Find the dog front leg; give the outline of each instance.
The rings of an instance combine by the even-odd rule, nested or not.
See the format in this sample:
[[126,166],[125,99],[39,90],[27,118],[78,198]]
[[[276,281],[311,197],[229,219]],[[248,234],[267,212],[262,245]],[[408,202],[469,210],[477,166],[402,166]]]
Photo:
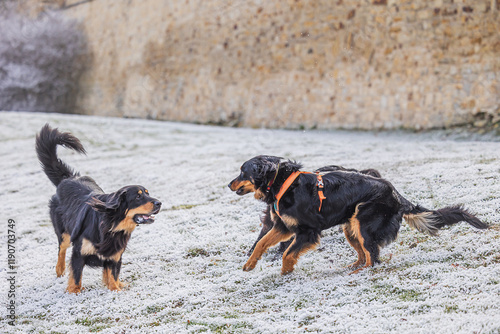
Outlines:
[[274,224],[274,223],[271,217],[271,212],[270,214],[271,209],[269,205],[268,205],[261,220],[262,226],[262,228],[257,239],[254,243],[250,250],[248,251],[247,255],[250,256],[253,252],[258,242],[273,228]]
[[243,268],[244,271],[249,271],[254,269],[257,263],[268,248],[273,246],[280,242],[288,240],[293,236],[293,233],[286,228],[283,223],[276,223],[274,227],[258,242],[252,254],[246,263]]
[[109,290],[114,291],[121,291],[122,288],[125,287],[125,283],[119,282],[119,275],[121,267],[122,260],[121,259],[117,262],[111,261],[106,261],[103,266],[103,282]]

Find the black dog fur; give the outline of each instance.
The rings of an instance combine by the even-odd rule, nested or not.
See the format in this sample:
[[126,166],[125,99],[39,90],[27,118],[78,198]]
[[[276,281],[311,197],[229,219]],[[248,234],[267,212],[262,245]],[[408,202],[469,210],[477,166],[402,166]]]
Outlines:
[[[265,209],[261,218],[262,228],[257,239],[247,254],[249,257],[254,252],[255,247],[260,239],[271,230],[274,225],[274,223],[271,217],[271,210],[273,205],[267,205],[266,209]],[[381,174],[377,170],[373,169],[367,169],[359,171],[355,169],[348,169],[341,166],[333,165],[323,167],[319,168],[314,171],[316,173],[322,173],[338,171],[353,172],[369,175],[374,177],[381,178]],[[291,239],[285,242],[280,242],[277,254],[281,256],[293,241],[293,236]],[[277,260],[276,256],[273,260]]]
[[122,257],[132,232],[138,224],[154,223],[154,214],[159,212],[161,205],[159,201],[149,196],[148,192],[143,186],[133,185],[124,187],[113,193],[106,194],[96,183],[93,179],[87,176],[81,176],[57,157],[56,151],[58,144],[77,152],[85,154],[85,150],[79,140],[69,133],[62,133],[46,124],[36,138],[36,151],[40,162],[45,173],[49,179],[57,188],[49,203],[50,215],[59,244],[59,252],[56,273],[58,277],[64,275],[66,250],[72,242],[73,246],[70,264],[70,273],[67,290],[71,293],[77,293],[81,291],[82,272],[85,265],[93,267],[103,267],[103,281],[110,290],[120,290],[124,285],[119,279]]
[[250,159],[242,165],[240,175],[227,185],[240,196],[254,191],[254,197],[268,204],[269,217],[273,224],[272,228],[259,240],[243,269],[246,271],[253,270],[261,256],[270,247],[294,237],[293,241],[283,254],[282,274],[287,274],[293,271],[300,255],[314,248],[319,244],[321,231],[342,224],[345,235],[348,241],[358,254],[358,260],[350,266],[354,268],[365,265],[352,273],[379,262],[379,249],[396,239],[403,217],[410,226],[430,235],[436,235],[439,229],[463,221],[479,229],[484,229],[488,226],[459,205],[432,210],[413,204],[399,194],[390,182],[381,178],[376,170],[365,170],[364,173],[332,166],[323,167],[318,170],[323,176],[325,198],[320,212],[316,174],[300,174],[281,198],[278,215],[274,206],[278,192],[285,181],[292,173],[301,169],[301,164],[273,156],[260,156]]

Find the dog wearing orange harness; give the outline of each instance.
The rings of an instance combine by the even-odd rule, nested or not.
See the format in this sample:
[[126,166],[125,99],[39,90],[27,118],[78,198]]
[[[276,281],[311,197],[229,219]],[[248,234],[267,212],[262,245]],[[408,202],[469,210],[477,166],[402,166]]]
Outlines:
[[252,192],[256,198],[268,204],[269,213],[273,226],[257,243],[243,270],[248,271],[252,270],[265,252],[271,247],[295,237],[283,255],[282,274],[287,274],[292,272],[300,256],[306,252],[315,248],[319,244],[321,231],[341,224],[349,244],[357,251],[358,259],[349,267],[354,268],[363,267],[351,272],[355,273],[378,262],[380,249],[396,239],[403,218],[408,222],[409,226],[427,234],[436,235],[439,229],[463,221],[479,229],[484,229],[488,226],[459,205],[432,210],[413,204],[399,194],[390,182],[382,178],[376,170],[367,170],[363,173],[332,166],[321,168],[314,173],[301,172],[302,165],[296,162],[273,156],[260,155],[246,161],[241,167],[240,175],[229,183],[229,188],[237,194],[242,195]]
[[[271,217],[271,210],[275,205],[267,205],[263,213],[261,220],[262,228],[257,239],[246,255],[251,256],[259,240],[273,228],[274,223]],[[321,175],[328,172],[340,171],[360,173],[380,178],[381,174],[377,170],[373,169],[357,170],[352,168],[348,169],[341,166],[333,165],[329,165],[315,170],[314,173]],[[285,242],[281,242],[277,251],[277,253],[273,260],[277,260],[291,244],[293,240],[293,236],[291,239]],[[280,219],[278,216],[276,219]]]

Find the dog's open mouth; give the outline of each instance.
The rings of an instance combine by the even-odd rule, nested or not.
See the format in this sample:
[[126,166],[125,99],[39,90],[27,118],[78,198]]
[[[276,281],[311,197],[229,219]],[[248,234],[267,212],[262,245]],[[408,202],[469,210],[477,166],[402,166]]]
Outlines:
[[151,213],[147,214],[136,214],[133,218],[134,222],[139,225],[142,224],[152,224],[155,220],[155,216],[159,211],[159,209]]

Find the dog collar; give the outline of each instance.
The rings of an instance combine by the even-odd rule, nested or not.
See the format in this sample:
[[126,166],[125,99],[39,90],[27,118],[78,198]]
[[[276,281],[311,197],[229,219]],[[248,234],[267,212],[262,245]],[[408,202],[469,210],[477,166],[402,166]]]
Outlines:
[[279,171],[280,163],[278,163],[278,164],[275,175],[273,179],[273,180],[270,181],[267,186],[267,190],[268,192],[275,181],[277,177]]

